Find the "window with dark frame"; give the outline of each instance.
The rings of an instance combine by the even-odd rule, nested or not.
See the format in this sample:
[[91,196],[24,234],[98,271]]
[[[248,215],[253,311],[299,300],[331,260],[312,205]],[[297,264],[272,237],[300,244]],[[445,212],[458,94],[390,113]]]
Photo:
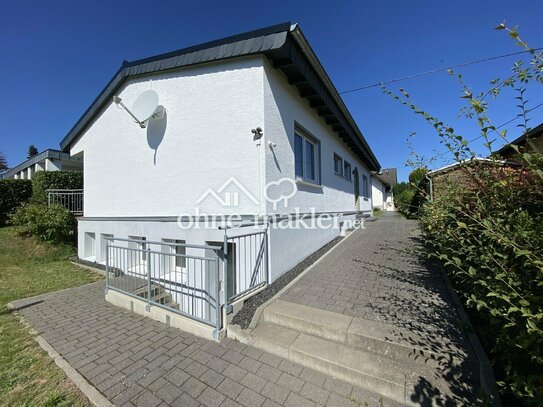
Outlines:
[[345,161],[344,162],[344,176],[347,180],[351,181],[352,179],[352,174],[351,165],[349,162]]
[[295,172],[296,177],[302,180],[317,184],[321,183],[320,182],[320,144],[317,139],[313,138],[305,132],[297,128],[296,127],[294,137]]
[[368,183],[368,179],[366,175],[363,175],[363,180],[362,189],[363,189],[362,193],[363,197],[368,198],[369,198]]
[[340,175],[338,176],[343,176],[343,162],[342,158],[338,155],[334,153],[334,170],[335,174]]

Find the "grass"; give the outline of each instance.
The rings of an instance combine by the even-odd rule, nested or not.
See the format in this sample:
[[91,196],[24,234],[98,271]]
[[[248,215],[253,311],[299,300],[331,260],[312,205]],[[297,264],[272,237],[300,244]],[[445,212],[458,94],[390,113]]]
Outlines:
[[86,406],[90,403],[65,376],[63,372],[34,341],[29,329],[17,316],[7,311],[6,304],[10,301],[101,280],[101,275],[71,264],[68,259],[75,254],[73,248],[68,246],[55,246],[39,242],[32,238],[23,238],[16,235],[11,227],[0,228],[0,406]]

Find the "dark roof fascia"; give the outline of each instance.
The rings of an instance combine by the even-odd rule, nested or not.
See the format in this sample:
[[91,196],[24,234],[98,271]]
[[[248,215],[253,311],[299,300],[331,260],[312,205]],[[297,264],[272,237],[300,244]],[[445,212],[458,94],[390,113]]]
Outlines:
[[515,145],[519,146],[526,141],[526,139],[531,139],[539,133],[543,133],[543,123],[542,123],[528,132],[520,136],[494,153],[501,155],[510,152],[514,149],[510,146]]
[[[380,165],[364,137],[325,70],[297,24],[291,30],[291,36],[295,41],[299,49],[307,59],[313,71],[313,75],[304,67],[304,59],[297,57],[296,53],[290,56],[296,64],[300,66],[303,74],[306,69],[305,75],[309,77],[310,83],[313,76],[314,89],[319,95],[326,105],[338,119],[340,125],[348,135],[355,145],[355,149],[358,150],[360,157],[368,166],[370,171],[380,171]],[[324,89],[319,89],[318,82],[323,83]]]
[[46,159],[55,159],[73,161],[79,161],[83,160],[79,157],[73,157],[68,153],[53,149],[48,149],[25,161],[3,174],[3,177],[6,178],[10,177],[14,175],[18,172]]
[[128,77],[148,74],[231,58],[259,54],[270,48],[280,48],[284,43],[291,25],[287,22],[269,27],[209,42],[199,45],[130,62],[124,61],[119,69],[60,143],[61,150],[67,151],[72,143],[79,136],[106,105],[110,102],[112,97]]
[[[192,47],[131,62],[125,62],[83,115],[60,143],[62,150],[67,151],[70,146],[106,105],[111,102],[111,98],[128,77],[137,76],[225,59],[258,54],[262,54],[269,58],[277,69],[277,62],[287,60],[287,64],[293,67],[296,74],[303,76],[321,105],[334,116],[334,129],[362,161],[366,163],[371,171],[377,171],[381,168],[379,163],[331,81],[297,25],[291,26],[289,22]],[[290,73],[283,71],[288,77]]]

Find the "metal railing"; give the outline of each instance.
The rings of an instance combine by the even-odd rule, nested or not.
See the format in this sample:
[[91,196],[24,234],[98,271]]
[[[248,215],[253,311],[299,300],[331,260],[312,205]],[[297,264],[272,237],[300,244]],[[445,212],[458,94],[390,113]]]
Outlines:
[[168,242],[157,242],[142,240],[106,237],[106,288],[126,294],[147,303],[147,307],[157,306],[193,319],[214,327],[217,335],[220,330],[222,323],[220,292],[221,286],[221,273],[220,266],[222,251],[220,247]]
[[83,189],[46,189],[48,201],[48,206],[55,205],[59,205],[67,209],[75,215],[83,215],[84,206],[83,205],[84,202],[83,197]]
[[225,242],[224,246],[225,256],[225,284],[228,302],[229,304],[243,297],[247,297],[250,293],[268,284],[268,226],[264,231],[260,231],[233,236],[229,236],[225,233]]

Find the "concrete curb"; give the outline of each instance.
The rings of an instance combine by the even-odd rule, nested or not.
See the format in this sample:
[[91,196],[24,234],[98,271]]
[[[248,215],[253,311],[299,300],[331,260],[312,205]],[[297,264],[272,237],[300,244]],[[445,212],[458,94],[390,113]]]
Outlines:
[[496,407],[500,407],[502,406],[500,397],[493,370],[485,351],[478,338],[467,314],[462,304],[450,282],[444,270],[440,268],[440,271],[450,296],[453,302],[460,320],[465,324],[469,326],[470,330],[465,334],[478,361],[479,367],[479,374],[481,386],[490,398],[491,404]]
[[74,384],[89,400],[94,406],[101,407],[110,407],[115,406],[93,386],[78,372],[59,354],[54,349],[43,337],[37,335],[36,340],[41,348],[52,358],[57,366],[63,370],[66,375]]

